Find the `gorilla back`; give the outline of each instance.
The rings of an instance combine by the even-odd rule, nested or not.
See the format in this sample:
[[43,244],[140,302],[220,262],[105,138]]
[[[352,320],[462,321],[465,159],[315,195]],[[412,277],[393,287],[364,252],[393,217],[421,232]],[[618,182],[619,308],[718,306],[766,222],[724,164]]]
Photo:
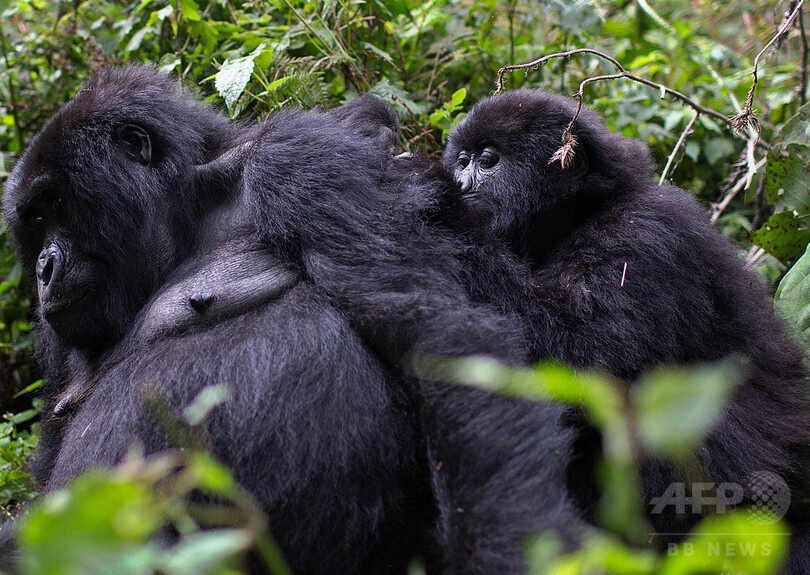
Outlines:
[[[144,385],[157,391],[174,413],[180,413],[206,385],[224,383],[232,387],[233,400],[214,409],[204,425],[211,451],[226,463],[267,512],[272,530],[295,573],[404,573],[430,507],[414,408],[400,381],[373,358],[322,292],[295,271],[295,264],[259,248],[247,225],[241,194],[241,153],[258,134],[254,128],[235,126],[176,90],[171,80],[147,67],[102,72],[42,130],[13,171],[4,200],[4,217],[12,232],[24,266],[38,288],[40,349],[45,372],[42,436],[36,471],[45,492],[59,487],[90,465],[115,465],[136,441],[150,454],[172,444],[141,402]],[[222,306],[216,299],[231,281],[244,292]],[[176,295],[200,288],[185,301]]]

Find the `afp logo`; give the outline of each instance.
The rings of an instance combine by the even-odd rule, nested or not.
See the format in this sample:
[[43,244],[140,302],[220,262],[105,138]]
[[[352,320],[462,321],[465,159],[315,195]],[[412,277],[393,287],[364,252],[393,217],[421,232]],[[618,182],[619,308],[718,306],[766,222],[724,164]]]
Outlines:
[[772,524],[784,517],[790,506],[791,494],[787,483],[776,473],[761,471],[750,474],[742,484],[727,482],[717,484],[700,482],[691,484],[687,493],[687,484],[681,482],[671,483],[663,494],[650,500],[651,514],[660,514],[668,507],[674,507],[677,514],[687,514],[724,513],[742,503],[747,499],[750,504],[748,515],[752,522],[762,525]]

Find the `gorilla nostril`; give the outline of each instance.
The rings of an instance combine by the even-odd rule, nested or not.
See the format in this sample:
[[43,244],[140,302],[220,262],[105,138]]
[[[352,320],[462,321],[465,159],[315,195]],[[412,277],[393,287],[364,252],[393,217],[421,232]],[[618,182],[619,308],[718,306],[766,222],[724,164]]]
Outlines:
[[459,185],[462,193],[468,193],[472,188],[473,182],[471,177],[467,174],[463,174],[458,180]]
[[200,292],[196,292],[189,297],[189,302],[192,308],[199,313],[203,313],[211,304],[213,302],[214,296],[211,292],[205,291]]
[[38,257],[36,265],[36,274],[42,287],[47,287],[52,281],[57,280],[61,271],[62,257],[62,252],[54,243],[52,245],[43,250]]
[[39,276],[40,281],[45,285],[47,285],[50,283],[53,273],[53,258],[49,257],[46,261]]

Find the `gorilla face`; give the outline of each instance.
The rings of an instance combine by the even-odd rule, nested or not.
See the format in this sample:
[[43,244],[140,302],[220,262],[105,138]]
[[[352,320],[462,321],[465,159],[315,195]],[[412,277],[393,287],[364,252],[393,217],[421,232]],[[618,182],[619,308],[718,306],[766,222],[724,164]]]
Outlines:
[[[173,259],[174,243],[167,233],[154,233],[159,227],[147,224],[150,218],[164,216],[146,208],[138,200],[145,192],[139,184],[156,180],[147,173],[151,168],[151,139],[145,129],[131,124],[116,125],[97,134],[87,134],[59,148],[53,146],[64,126],[61,118],[47,126],[15,169],[8,183],[5,205],[5,218],[22,252],[24,265],[34,279],[38,295],[40,315],[62,339],[80,347],[93,347],[105,339],[117,339],[153,287],[152,283],[161,273],[160,268]],[[145,252],[152,256],[150,261],[130,255]],[[78,99],[67,112],[81,106]]]
[[535,249],[530,245],[539,232],[557,225],[560,218],[573,219],[582,216],[622,186],[636,186],[634,172],[624,165],[629,157],[634,165],[647,155],[637,143],[605,130],[594,113],[583,108],[572,129],[576,141],[573,165],[563,170],[559,161],[551,160],[562,144],[562,135],[576,112],[576,103],[566,98],[534,90],[518,90],[486,99],[475,106],[449,137],[444,159],[445,166],[454,174],[462,217],[474,225],[484,225],[509,243],[515,252],[524,256]]
[[[57,335],[71,345],[83,349],[97,349],[120,340],[141,307],[183,255],[183,245],[190,240],[195,209],[191,179],[193,164],[204,163],[205,144],[198,131],[207,129],[210,120],[193,125],[196,108],[178,94],[173,94],[173,82],[164,79],[169,88],[158,95],[129,86],[139,80],[139,74],[112,71],[103,73],[64,108],[44,128],[30,146],[9,177],[4,200],[4,219],[12,233],[24,266],[37,288],[40,318],[49,324]],[[158,107],[152,99],[162,100]]]
[[569,193],[568,189],[573,185],[570,172],[564,174],[558,165],[549,165],[550,158],[559,145],[561,133],[574,113],[567,104],[564,108],[550,106],[548,101],[534,101],[528,92],[518,91],[487,99],[476,105],[450,136],[444,158],[445,164],[452,172],[459,188],[461,203],[469,216],[489,225],[498,235],[509,236],[523,226],[526,216],[554,204]]
[[496,173],[496,167],[500,159],[500,153],[493,146],[486,146],[481,151],[475,150],[463,150],[458,153],[456,160],[456,165],[453,176],[455,181],[459,184],[462,193],[471,199],[482,192],[480,184],[486,179],[493,177]]

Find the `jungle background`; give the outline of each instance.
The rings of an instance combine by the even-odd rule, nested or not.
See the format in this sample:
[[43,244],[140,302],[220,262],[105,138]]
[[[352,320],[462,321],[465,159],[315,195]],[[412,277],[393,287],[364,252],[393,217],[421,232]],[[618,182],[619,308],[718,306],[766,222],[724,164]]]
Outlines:
[[[810,107],[803,107],[808,97],[809,51],[801,1],[607,0],[266,0],[241,3],[225,0],[59,1],[0,1],[0,184],[38,129],[101,66],[148,61],[173,74],[234,120],[259,121],[284,106],[333,107],[368,92],[389,101],[402,116],[402,148],[439,156],[447,134],[473,104],[495,91],[499,68],[586,47],[616,59],[627,72],[652,82],[652,86],[622,78],[589,83],[582,88],[583,103],[596,110],[613,130],[648,143],[664,181],[692,190],[708,209],[720,230],[739,245],[741,258],[773,287],[776,307],[807,345],[810,256],[802,257],[810,240]],[[177,453],[147,460],[134,453],[119,470],[94,472],[77,480],[71,488],[29,506],[37,492],[25,465],[36,445],[39,377],[34,359],[33,294],[18,265],[5,228],[0,228],[0,508],[7,519],[30,509],[20,534],[25,573],[240,573],[247,550],[256,550],[275,574],[287,570],[260,515],[223,469],[202,451],[183,455],[178,479]],[[645,448],[656,455],[678,457],[691,450],[710,427],[735,383],[726,366],[653,372],[632,396],[598,375],[583,376],[552,365],[513,373],[493,365],[470,365],[470,379],[524,395],[551,396],[583,405],[605,434],[604,496],[600,521],[577,554],[564,554],[555,539],[541,534],[526,543],[531,567],[535,573],[775,573],[782,560],[790,531],[777,518],[765,523],[740,510],[712,515],[677,549],[662,549],[651,542],[641,508],[634,463],[639,455],[628,446],[627,430],[632,426]],[[534,87],[573,96],[585,79],[617,72],[612,64],[596,54],[579,53],[538,66],[504,73],[505,88]],[[196,488],[228,502],[233,513],[213,529],[184,498]],[[172,548],[157,546],[151,535],[168,521],[182,537]],[[758,82],[747,107],[754,63],[758,56]],[[216,392],[199,400],[202,413],[217,402]],[[671,93],[675,90],[705,109],[701,114]]]

